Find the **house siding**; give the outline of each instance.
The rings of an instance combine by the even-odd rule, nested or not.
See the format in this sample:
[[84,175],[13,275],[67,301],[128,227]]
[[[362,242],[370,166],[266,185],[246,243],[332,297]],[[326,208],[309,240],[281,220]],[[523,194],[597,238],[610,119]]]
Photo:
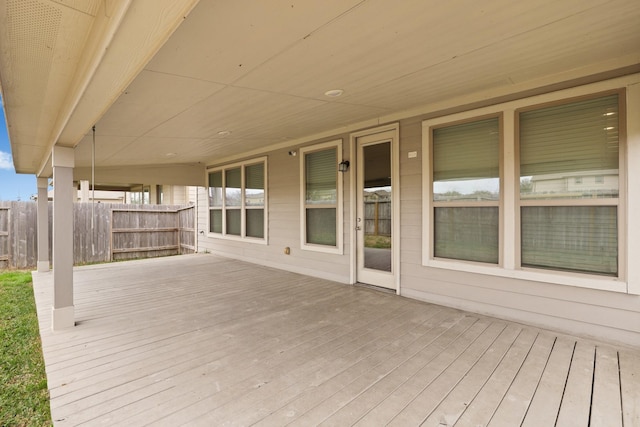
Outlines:
[[[640,202],[640,123],[640,74],[563,91],[568,99],[576,94],[594,93],[615,88],[626,88],[627,110],[627,177],[621,176],[621,188],[626,186],[627,242],[620,242],[626,249],[628,264],[625,268],[628,293],[607,291],[577,286],[447,269],[423,265],[423,206],[422,121],[436,116],[430,113],[399,120],[400,146],[400,295],[408,297],[579,335],[640,347],[640,278],[640,266],[635,265],[640,257]],[[344,240],[344,254],[338,255],[300,250],[300,191],[299,160],[289,156],[287,152],[300,146],[268,152],[269,241],[267,245],[215,238],[206,233],[199,240],[199,249],[278,268],[347,283],[352,276],[351,233],[351,197],[349,180],[355,178],[353,161],[350,174],[343,174]],[[206,230],[208,210],[205,188],[198,192],[199,229]],[[339,138],[343,140],[343,157],[349,158],[349,135],[342,134],[329,139],[310,141],[309,145]],[[504,206],[504,227],[515,229],[512,208]],[[506,170],[504,191],[513,191],[514,172]],[[504,241],[503,251],[515,251],[514,243]],[[503,269],[512,269],[512,260],[504,264]],[[505,115],[513,115],[513,108],[505,108]],[[284,255],[284,247],[291,247],[291,255]],[[513,132],[513,128],[506,124],[504,132]],[[513,153],[505,152],[505,156],[514,159]]]
[[[299,156],[290,156],[288,151],[297,150],[302,146],[298,146],[266,153],[268,177],[268,244],[231,239],[220,238],[208,232],[208,210],[206,189],[201,189],[198,194],[198,215],[199,229],[204,231],[199,240],[199,251],[209,251],[221,255],[300,273],[345,283],[349,281],[350,258],[348,244],[344,244],[344,254],[332,254],[300,249],[300,166]],[[345,243],[349,235],[349,174],[340,174],[343,180],[343,210],[344,214],[343,235]],[[315,141],[305,146],[338,139],[342,139],[343,158],[348,154],[348,135],[340,135],[326,140]],[[286,247],[290,248],[290,255],[285,254]]]

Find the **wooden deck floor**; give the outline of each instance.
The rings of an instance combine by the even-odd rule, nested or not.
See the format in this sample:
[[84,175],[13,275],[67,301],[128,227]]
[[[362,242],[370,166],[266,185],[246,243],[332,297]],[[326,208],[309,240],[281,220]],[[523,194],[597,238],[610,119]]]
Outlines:
[[500,426],[640,426],[640,352],[606,345],[378,292],[202,254],[77,268],[75,275],[76,328],[63,332],[50,333],[52,275],[33,273],[54,425],[129,426],[295,425]]

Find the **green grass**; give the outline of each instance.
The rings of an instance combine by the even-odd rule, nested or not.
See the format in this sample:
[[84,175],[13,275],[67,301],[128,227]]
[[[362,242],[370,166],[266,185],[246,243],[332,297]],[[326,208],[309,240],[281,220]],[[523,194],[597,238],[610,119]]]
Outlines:
[[11,271],[0,273],[0,426],[52,426],[49,404],[49,398],[35,306],[31,275],[29,272]]
[[387,249],[391,248],[391,237],[387,236],[371,235],[365,235],[365,247],[370,248],[382,248]]

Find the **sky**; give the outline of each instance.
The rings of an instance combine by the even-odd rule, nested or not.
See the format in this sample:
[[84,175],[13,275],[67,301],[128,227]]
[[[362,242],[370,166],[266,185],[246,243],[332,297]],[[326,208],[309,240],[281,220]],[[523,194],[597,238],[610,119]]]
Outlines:
[[[2,115],[0,121],[0,201],[15,200],[21,200],[25,201],[30,200],[31,196],[37,193],[37,188],[35,175],[16,174],[13,163],[10,144],[6,126],[4,111],[2,111]],[[0,99],[0,108],[2,108],[2,104]]]

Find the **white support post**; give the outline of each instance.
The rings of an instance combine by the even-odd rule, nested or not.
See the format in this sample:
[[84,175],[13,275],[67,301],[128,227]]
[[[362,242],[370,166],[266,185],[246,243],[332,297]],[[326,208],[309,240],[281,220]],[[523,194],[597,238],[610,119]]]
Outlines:
[[37,181],[37,254],[38,258],[37,263],[37,272],[50,272],[49,247],[48,202],[48,178],[42,178],[38,177]]
[[87,180],[81,180],[80,183],[80,202],[83,203],[88,203],[91,201],[90,196],[90,188],[89,181]]
[[53,258],[54,292],[52,316],[52,329],[55,331],[75,326],[73,299],[73,203],[75,190],[73,186],[74,148],[60,147],[55,146],[52,152],[53,178],[54,182],[53,211]]
[[639,217],[640,207],[640,170],[638,166],[640,159],[640,82],[627,87],[627,180],[626,184],[627,194],[627,269],[628,293],[640,296],[640,264],[638,260],[640,256],[640,221]]

